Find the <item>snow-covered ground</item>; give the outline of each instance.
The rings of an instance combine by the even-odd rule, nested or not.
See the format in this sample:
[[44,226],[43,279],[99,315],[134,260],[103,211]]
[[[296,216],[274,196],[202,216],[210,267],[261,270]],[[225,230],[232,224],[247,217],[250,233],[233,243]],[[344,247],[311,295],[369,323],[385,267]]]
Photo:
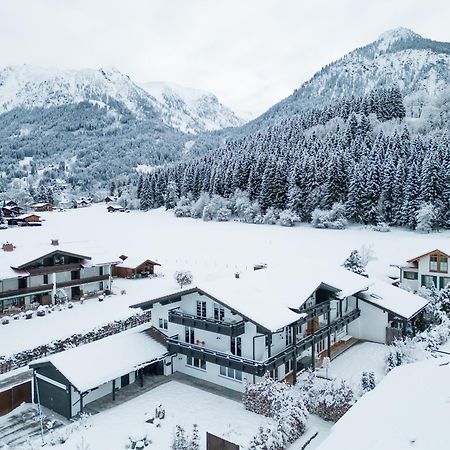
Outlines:
[[[374,372],[377,384],[385,375],[384,357],[386,352],[386,347],[382,344],[364,342],[353,346],[333,360],[328,370],[328,377],[336,380],[343,379],[350,383],[355,393],[359,394],[361,378],[362,372]],[[325,377],[326,373],[325,369],[319,368],[317,374]]]
[[[189,434],[192,430],[193,423],[198,425],[202,441],[201,448],[205,449],[205,435],[207,431],[241,445],[244,450],[260,425],[267,423],[268,418],[245,410],[242,404],[175,381],[171,381],[152,390],[136,398],[111,409],[91,417],[89,428],[74,432],[65,444],[53,448],[63,450],[74,449],[81,441],[82,435],[92,449],[123,450],[130,435],[147,434],[147,438],[152,441],[151,448],[161,450],[170,449],[171,444],[176,425],[182,425]],[[153,418],[155,407],[161,402],[166,411],[165,419],[161,421],[161,427],[145,423],[146,414]]]
[[188,218],[175,218],[173,213],[160,209],[147,212],[107,213],[105,204],[98,204],[89,208],[41,213],[45,221],[42,227],[31,228],[14,228],[0,231],[0,240],[13,242],[18,245],[33,245],[47,243],[52,239],[58,238],[62,249],[65,243],[78,244],[80,249],[92,247],[93,242],[98,249],[106,248],[116,252],[118,256],[122,253],[144,255],[161,263],[165,267],[186,267],[198,274],[224,270],[244,270],[259,262],[265,262],[276,266],[293,265],[300,258],[317,258],[332,264],[341,264],[353,249],[359,249],[363,246],[371,247],[376,259],[370,262],[368,269],[370,275],[383,279],[389,274],[398,275],[397,271],[388,266],[394,263],[403,263],[425,248],[431,249],[450,244],[450,232],[424,234],[398,229],[385,233],[376,232],[365,226],[355,226],[345,230],[327,230],[315,229],[306,224],[291,228],[267,225],[255,225],[236,222],[209,222]]
[[[11,321],[8,325],[0,326],[0,354],[9,354],[95,327],[134,314],[127,306],[161,295],[177,288],[173,278],[174,270],[189,269],[194,273],[194,284],[202,280],[212,279],[227,272],[252,270],[253,264],[264,262],[275,268],[295,267],[300,258],[319,259],[321,263],[340,265],[353,249],[365,246],[372,249],[375,259],[369,263],[368,270],[371,276],[386,280],[389,274],[395,276],[397,271],[389,264],[404,261],[419,254],[424,249],[433,249],[450,242],[450,232],[424,235],[402,230],[394,230],[389,233],[379,233],[363,227],[355,227],[345,230],[319,230],[306,225],[290,228],[266,225],[253,225],[234,222],[227,223],[209,222],[187,218],[180,219],[161,209],[147,212],[107,213],[105,204],[98,204],[89,208],[41,213],[45,221],[41,227],[0,229],[0,242],[8,241],[19,247],[39,246],[49,243],[51,239],[59,239],[61,250],[67,245],[100,260],[105,252],[118,256],[122,254],[144,259],[149,258],[162,264],[158,271],[166,276],[156,279],[134,280],[114,280],[114,291],[117,295],[107,298],[102,304],[95,300],[86,301],[83,305],[76,304],[75,308],[55,313],[46,317],[36,317],[30,320]],[[118,295],[124,289],[127,295]]]

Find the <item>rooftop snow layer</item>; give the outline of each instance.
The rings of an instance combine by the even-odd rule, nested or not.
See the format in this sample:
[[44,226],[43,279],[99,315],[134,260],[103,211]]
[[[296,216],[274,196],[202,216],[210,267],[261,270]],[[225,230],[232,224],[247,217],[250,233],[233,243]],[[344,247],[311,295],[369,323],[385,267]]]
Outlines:
[[81,346],[43,358],[33,363],[33,365],[38,365],[44,362],[49,362],[69,380],[71,384],[81,392],[85,392],[135,370],[152,361],[157,360],[167,353],[167,349],[144,332],[149,326],[146,325],[130,330]]
[[390,372],[375,389],[367,393],[333,426],[330,436],[319,446],[319,450],[334,450],[338,449],[353,450],[367,449],[374,450],[394,449],[399,450],[412,450],[447,449],[449,441],[448,425],[450,421],[450,359],[445,357],[412,364],[403,365]]
[[338,291],[337,295],[344,297],[354,294],[365,289],[373,283],[368,279],[339,267],[327,268],[317,266],[305,258],[301,263],[299,260],[295,268],[277,269],[269,268],[241,273],[238,278],[230,276],[212,281],[204,281],[198,287],[208,294],[269,330],[276,331],[299,319],[299,315],[288,308],[300,308],[323,283]]
[[381,281],[375,281],[368,291],[360,294],[361,297],[374,304],[386,309],[407,319],[413,317],[427,305],[428,301],[424,298],[400,288]]

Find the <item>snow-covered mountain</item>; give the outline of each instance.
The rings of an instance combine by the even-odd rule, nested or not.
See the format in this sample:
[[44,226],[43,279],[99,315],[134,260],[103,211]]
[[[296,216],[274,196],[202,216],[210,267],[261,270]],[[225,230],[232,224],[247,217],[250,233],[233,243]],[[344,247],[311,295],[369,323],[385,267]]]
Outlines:
[[240,118],[229,108],[220,103],[217,97],[211,93],[181,86],[173,83],[155,82],[141,83],[142,88],[144,89],[158,101],[161,106],[160,110],[163,120],[168,124],[184,132],[196,134],[205,131],[211,131],[231,127],[241,126],[245,122]]
[[384,33],[375,41],[351,52],[340,59],[324,67],[309,80],[303,84],[290,96],[275,105],[253,122],[252,126],[269,124],[302,111],[353,95],[358,96],[367,94],[375,88],[397,84],[403,96],[407,116],[416,118],[432,109],[440,109],[450,98],[450,43],[439,42],[424,38],[418,34],[406,28],[398,28]]
[[132,81],[128,76],[113,68],[101,69],[66,70],[43,68],[27,65],[21,65],[6,68],[0,72],[0,114],[16,108],[46,108],[88,102],[122,114],[124,108],[138,118],[159,118],[164,124],[184,132],[193,134],[244,124],[229,108],[222,105],[213,94],[173,85],[161,83],[150,83],[140,86]]
[[55,107],[86,102],[113,109],[121,105],[128,109],[131,113],[140,116],[157,113],[159,107],[156,100],[151,97],[148,93],[131,81],[129,77],[114,69],[99,69],[67,70],[43,68],[29,65],[19,65],[6,68],[0,72],[0,114],[19,107],[27,109]]

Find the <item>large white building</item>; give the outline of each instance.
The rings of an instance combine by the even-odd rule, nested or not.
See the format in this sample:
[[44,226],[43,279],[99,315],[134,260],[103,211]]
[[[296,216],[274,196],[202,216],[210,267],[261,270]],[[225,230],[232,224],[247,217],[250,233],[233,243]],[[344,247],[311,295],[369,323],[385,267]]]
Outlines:
[[168,294],[137,305],[144,310],[152,309],[152,324],[166,335],[168,352],[173,355],[171,372],[179,371],[233,389],[243,391],[245,379],[254,383],[268,371],[276,379],[288,379],[295,382],[297,372],[307,366],[314,366],[323,357],[331,354],[334,345],[341,345],[353,337],[383,343],[408,332],[413,332],[415,320],[428,302],[415,295],[382,282],[377,282],[340,268],[329,270],[310,267],[305,271],[299,267],[294,270],[276,270],[269,268],[203,282],[198,286]]
[[429,287],[433,286],[438,289],[446,287],[450,282],[449,262],[450,248],[441,248],[422,253],[406,262],[407,264],[399,265],[400,273],[400,282],[403,286],[408,288],[415,292],[421,287]]

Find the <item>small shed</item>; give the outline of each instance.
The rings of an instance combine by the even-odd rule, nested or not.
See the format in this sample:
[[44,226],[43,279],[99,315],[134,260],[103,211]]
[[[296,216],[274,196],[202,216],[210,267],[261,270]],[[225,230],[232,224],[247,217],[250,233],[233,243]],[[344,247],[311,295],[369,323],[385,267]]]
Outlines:
[[29,226],[36,226],[41,225],[42,221],[40,216],[32,213],[28,214],[24,214],[9,218],[7,221],[9,226],[10,225]]
[[113,275],[122,278],[129,278],[144,277],[154,274],[155,266],[160,266],[160,264],[154,261],[147,259],[136,257],[129,257],[125,255],[121,255],[120,258],[121,262],[113,267]]
[[53,204],[46,202],[42,203],[37,203],[33,204],[31,208],[32,208],[33,211],[38,212],[53,211]]
[[166,370],[170,371],[169,367],[163,363],[168,354],[166,347],[152,338],[148,332],[149,327],[141,326],[100,340],[58,353],[31,363],[30,367],[33,371],[34,402],[40,401],[41,405],[67,418],[71,418],[84,411],[86,405],[109,394],[114,401],[117,390],[137,381],[143,385],[145,376],[158,375],[164,375]]
[[107,196],[106,198],[105,196],[104,202],[108,204],[110,203],[117,202],[118,198],[119,197],[113,196]]
[[109,206],[108,204],[107,211],[110,212],[121,212],[125,211],[124,207],[123,207],[120,205],[114,204],[110,204]]

